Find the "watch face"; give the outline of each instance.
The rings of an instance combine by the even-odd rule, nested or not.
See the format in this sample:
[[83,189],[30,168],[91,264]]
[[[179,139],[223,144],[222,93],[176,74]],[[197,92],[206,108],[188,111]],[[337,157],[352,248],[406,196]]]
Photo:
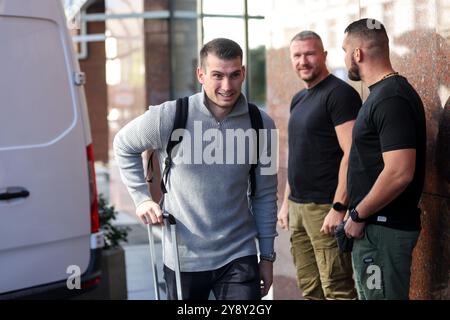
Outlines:
[[355,210],[351,210],[350,212],[350,216],[352,220],[356,222],[358,219],[358,215],[356,211]]
[[350,209],[350,215],[351,219],[355,222],[363,222],[367,219],[361,219],[359,216],[358,211],[357,213],[356,209],[352,209],[351,211]]
[[342,204],[343,203],[337,202],[333,204],[333,209],[340,212],[345,212],[347,209],[347,207]]

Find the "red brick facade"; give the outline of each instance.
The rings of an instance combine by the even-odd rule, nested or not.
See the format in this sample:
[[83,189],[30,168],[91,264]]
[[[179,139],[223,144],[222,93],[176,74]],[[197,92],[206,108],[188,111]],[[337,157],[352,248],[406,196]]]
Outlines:
[[[101,41],[96,42],[88,42],[88,58],[80,60],[80,68],[86,75],[86,81],[85,90],[93,142],[94,154],[94,160],[106,163],[109,161],[108,154],[108,144],[107,99],[106,70],[105,42]],[[87,34],[105,34],[105,21],[99,22],[89,22],[87,28]],[[97,1],[88,8],[87,13],[105,13],[105,8],[104,1]]]

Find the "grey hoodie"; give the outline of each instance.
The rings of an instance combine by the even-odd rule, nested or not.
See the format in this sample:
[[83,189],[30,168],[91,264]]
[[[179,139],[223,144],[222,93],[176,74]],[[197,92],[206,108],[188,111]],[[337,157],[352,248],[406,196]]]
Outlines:
[[[257,254],[256,239],[258,240],[260,253],[266,255],[272,252],[276,235],[277,193],[277,173],[261,175],[261,168],[270,166],[259,163],[256,172],[256,183],[255,196],[251,198],[247,196],[250,165],[247,149],[244,164],[229,164],[226,160],[228,144],[225,140],[227,129],[241,129],[246,130],[251,128],[246,99],[242,94],[230,114],[219,123],[205,105],[204,92],[189,97],[189,114],[185,133],[177,151],[172,153],[174,164],[171,169],[166,187],[168,191],[165,197],[165,209],[176,218],[181,271],[190,272],[213,270],[221,267],[239,257]],[[157,106],[152,106],[142,115],[131,121],[118,132],[114,140],[115,157],[121,172],[121,176],[136,206],[151,199],[145,179],[141,153],[148,149],[158,150],[160,165],[163,169],[166,156],[166,147],[173,127],[176,105],[175,101],[169,101]],[[224,152],[223,161],[210,162],[204,160],[203,152],[211,151],[212,146]],[[174,269],[174,263],[171,252],[171,244],[166,234],[164,262],[169,268]],[[265,129],[276,129],[273,120],[265,113],[261,111]],[[182,163],[183,156],[192,151],[191,164]],[[269,132],[264,150],[270,154],[271,140]],[[193,134],[201,127],[203,135]],[[237,143],[234,147],[235,158],[239,157],[236,153]],[[222,133],[223,141],[218,137],[216,133]],[[207,135],[207,129],[212,129]]]

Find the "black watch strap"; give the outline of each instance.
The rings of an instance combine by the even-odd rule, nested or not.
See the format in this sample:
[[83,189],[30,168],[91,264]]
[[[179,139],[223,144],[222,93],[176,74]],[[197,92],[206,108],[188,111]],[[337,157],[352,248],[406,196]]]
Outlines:
[[352,208],[351,210],[350,208],[350,216],[353,221],[359,223],[365,222],[367,219],[360,218],[359,215],[358,210],[357,212],[356,208]]
[[271,254],[267,255],[260,254],[260,260],[263,260],[273,262],[276,260],[276,252],[272,252]]
[[339,202],[334,202],[332,206],[335,211],[342,213],[346,213],[346,212],[348,209],[349,208],[345,205]]

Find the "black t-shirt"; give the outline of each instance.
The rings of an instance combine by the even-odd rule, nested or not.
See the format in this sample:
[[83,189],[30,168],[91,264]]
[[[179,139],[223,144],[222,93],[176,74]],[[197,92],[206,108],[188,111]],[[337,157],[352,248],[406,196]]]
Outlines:
[[310,202],[321,203],[332,203],[338,182],[338,175],[340,163],[343,153],[338,143],[335,127],[348,121],[355,119],[361,106],[361,99],[356,90],[346,83],[333,75],[329,76],[312,88],[302,90],[293,97],[291,104],[291,113],[288,127],[289,145],[288,168],[288,179],[291,191],[289,199],[298,203],[306,203]]
[[426,140],[426,125],[423,104],[417,93],[403,76],[393,76],[379,82],[370,87],[370,93],[359,113],[353,131],[352,146],[349,159],[348,180],[349,206],[355,206],[368,194],[384,167],[382,153],[395,150],[414,148],[416,152],[416,166],[413,180],[399,196],[381,210],[370,217],[368,222],[402,230],[420,230],[420,211],[417,206],[423,189],[425,170]]

